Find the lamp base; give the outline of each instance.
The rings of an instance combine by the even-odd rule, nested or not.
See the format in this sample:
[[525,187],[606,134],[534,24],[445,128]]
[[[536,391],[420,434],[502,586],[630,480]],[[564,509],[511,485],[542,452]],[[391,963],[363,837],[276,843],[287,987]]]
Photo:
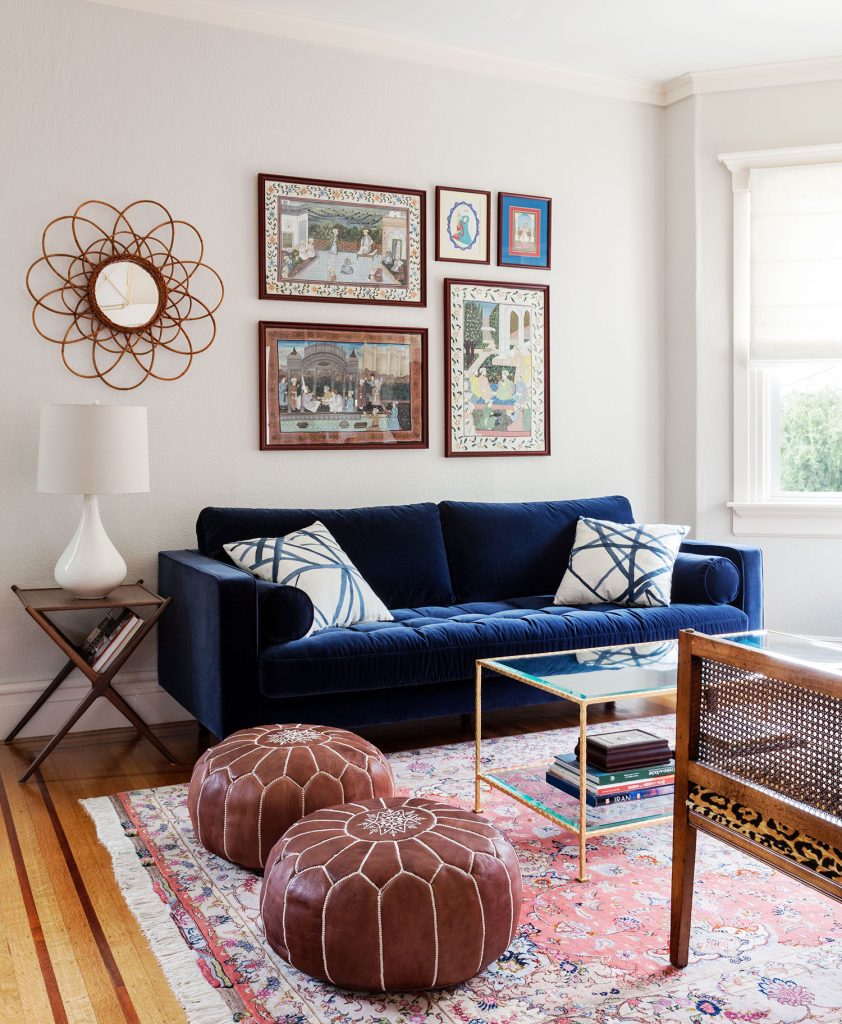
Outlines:
[[104,598],[125,580],[127,569],[126,563],[106,533],[100,515],[97,495],[85,495],[83,512],[77,530],[59,559],[55,569],[55,579],[59,586],[82,599]]

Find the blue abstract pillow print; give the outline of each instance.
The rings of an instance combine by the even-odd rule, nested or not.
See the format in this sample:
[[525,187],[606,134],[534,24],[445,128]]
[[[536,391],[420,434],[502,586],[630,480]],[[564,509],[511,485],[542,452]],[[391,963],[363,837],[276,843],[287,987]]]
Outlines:
[[610,603],[632,606],[669,606],[673,568],[682,541],[688,532],[689,527],[665,524],[622,524],[580,516],[568,565],[554,599],[555,605],[582,605]]
[[279,538],[253,538],[223,545],[224,549],[234,562],[261,579],[302,589],[310,598],[314,607],[314,621],[308,635],[333,627],[345,627],[364,622],[392,621],[393,617],[325,526],[317,521],[310,526]]

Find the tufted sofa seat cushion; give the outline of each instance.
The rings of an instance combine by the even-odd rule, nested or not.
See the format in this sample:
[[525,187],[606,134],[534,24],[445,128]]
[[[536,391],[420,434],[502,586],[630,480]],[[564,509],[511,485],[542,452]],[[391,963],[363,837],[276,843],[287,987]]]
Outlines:
[[261,651],[259,669],[260,688],[265,696],[288,697],[456,681],[473,678],[476,660],[482,658],[674,639],[682,627],[715,634],[747,630],[747,615],[731,605],[674,604],[668,607],[634,608],[606,605],[577,608],[554,606],[552,593],[503,601],[465,603],[457,605],[391,609],[395,621],[359,624],[354,627],[331,629],[293,642],[267,646]]

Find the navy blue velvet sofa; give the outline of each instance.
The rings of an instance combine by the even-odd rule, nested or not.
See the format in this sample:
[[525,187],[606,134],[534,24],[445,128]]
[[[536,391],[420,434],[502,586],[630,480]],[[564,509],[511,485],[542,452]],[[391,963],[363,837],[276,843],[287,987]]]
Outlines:
[[[205,508],[197,521],[198,550],[160,552],[158,590],[174,599],[159,624],[159,677],[161,685],[217,737],[254,724],[278,721],[313,721],[350,727],[472,711],[474,667],[477,658],[660,640],[675,637],[682,627],[715,633],[761,628],[763,615],[762,559],[759,549],[685,541],[677,559],[670,607],[633,608],[614,605],[555,607],[552,600],[567,564],[579,515],[620,522],[635,521],[627,498],[614,496],[582,500],[518,503],[443,502],[341,510]],[[261,581],[231,563],[221,545],[234,540],[262,536],[281,536],[318,520],[325,523],[396,620],[332,629],[306,637],[313,611],[308,598],[298,589]],[[485,690],[485,707],[510,707],[548,700],[544,693],[502,677]]]

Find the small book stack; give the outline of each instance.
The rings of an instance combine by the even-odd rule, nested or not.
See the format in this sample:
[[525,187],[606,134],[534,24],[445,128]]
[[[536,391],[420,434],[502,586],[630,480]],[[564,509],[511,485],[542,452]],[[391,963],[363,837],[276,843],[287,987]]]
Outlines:
[[[587,738],[586,801],[589,806],[607,806],[669,795],[674,792],[675,765],[668,741],[640,729],[607,733]],[[547,769],[546,780],[550,785],[578,799],[580,794],[579,744],[573,754],[559,754]]]
[[127,608],[110,612],[91,632],[80,649],[80,653],[95,671],[104,671],[122,649],[126,646],[142,624],[143,619]]

